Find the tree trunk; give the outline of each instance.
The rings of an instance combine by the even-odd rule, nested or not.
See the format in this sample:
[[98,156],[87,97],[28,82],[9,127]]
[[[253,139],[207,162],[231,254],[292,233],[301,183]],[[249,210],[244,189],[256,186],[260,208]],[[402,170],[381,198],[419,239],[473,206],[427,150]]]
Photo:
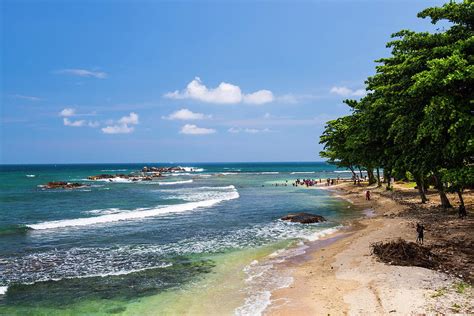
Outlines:
[[460,201],[459,212],[459,216],[460,218],[464,218],[467,215],[466,212],[464,201],[462,195],[462,191],[460,190],[457,191]]
[[418,191],[420,195],[421,201],[422,204],[426,203],[427,199],[425,193],[424,182],[422,177],[416,176],[415,179],[417,186]]
[[356,174],[354,171],[354,170],[352,166],[347,167],[350,169],[353,175],[353,176],[355,180]]
[[382,184],[381,183],[380,175],[380,171],[378,167],[377,168],[377,185],[379,188]]
[[444,191],[443,183],[442,183],[438,174],[434,174],[433,176],[436,186],[437,190],[438,190],[441,202],[441,206],[444,208],[452,208],[452,206],[449,201]]
[[377,182],[376,181],[376,180],[374,176],[373,169],[371,168],[367,168],[368,177],[369,181],[369,185],[371,185]]
[[385,175],[386,177],[386,184],[387,182],[386,190],[390,190],[392,189],[391,186],[391,175],[390,171],[386,171],[386,173],[384,169],[384,181],[385,179]]
[[358,167],[359,172],[360,176],[360,180],[361,179],[363,178],[362,173],[362,171],[360,167]]

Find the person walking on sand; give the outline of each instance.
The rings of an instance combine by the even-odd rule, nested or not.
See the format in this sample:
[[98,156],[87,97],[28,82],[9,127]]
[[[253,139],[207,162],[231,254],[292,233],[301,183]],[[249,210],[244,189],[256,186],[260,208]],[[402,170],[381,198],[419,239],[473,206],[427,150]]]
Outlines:
[[367,189],[365,196],[366,196],[366,200],[370,201],[371,197],[370,191],[368,190]]
[[423,244],[424,234],[424,226],[421,224],[417,223],[417,229],[416,227],[417,233],[417,237],[416,242],[422,244]]

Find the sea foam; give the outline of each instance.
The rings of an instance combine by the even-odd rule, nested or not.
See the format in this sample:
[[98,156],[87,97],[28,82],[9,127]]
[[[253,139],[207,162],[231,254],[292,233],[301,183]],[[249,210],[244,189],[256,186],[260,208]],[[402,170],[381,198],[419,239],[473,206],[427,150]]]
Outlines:
[[51,229],[67,227],[86,226],[121,221],[140,219],[172,213],[177,213],[189,211],[199,208],[204,208],[213,206],[223,201],[235,199],[239,198],[240,196],[234,186],[229,186],[228,188],[233,190],[217,198],[195,202],[192,202],[181,204],[141,210],[118,213],[92,217],[51,221],[35,224],[25,225],[31,228],[37,230]]
[[176,181],[171,181],[165,182],[161,181],[157,183],[160,185],[174,185],[181,184],[192,183],[193,181],[191,178],[190,180]]
[[7,290],[8,290],[8,286],[0,286],[0,295],[2,295],[6,294]]

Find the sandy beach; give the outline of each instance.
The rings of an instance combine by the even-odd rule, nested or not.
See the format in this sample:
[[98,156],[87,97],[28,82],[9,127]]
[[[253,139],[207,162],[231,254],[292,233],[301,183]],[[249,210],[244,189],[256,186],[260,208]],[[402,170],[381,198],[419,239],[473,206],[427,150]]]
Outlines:
[[[389,315],[448,314],[470,314],[474,312],[472,287],[468,285],[472,278],[472,250],[468,249],[466,253],[459,254],[457,261],[461,270],[456,270],[456,266],[446,273],[419,267],[390,265],[378,261],[371,253],[370,243],[402,238],[408,241],[416,241],[415,225],[420,220],[429,225],[424,244],[433,247],[442,243],[444,239],[453,239],[452,235],[462,235],[467,245],[472,245],[472,219],[461,221],[456,218],[456,211],[440,211],[435,209],[439,203],[435,192],[429,194],[430,202],[424,205],[418,204],[416,195],[411,194],[413,190],[396,184],[393,193],[381,188],[361,186],[354,186],[350,183],[343,183],[329,188],[335,195],[352,202],[354,208],[363,208],[366,218],[349,223],[347,229],[314,243],[307,251],[305,255],[288,262],[279,268],[284,273],[291,273],[295,281],[288,287],[272,292],[272,303],[265,311],[266,315]],[[436,226],[442,221],[428,216],[433,210],[443,217],[443,225],[452,228],[449,233],[435,234]],[[371,201],[365,201],[365,192],[369,188],[372,194]],[[469,196],[468,210],[472,210],[472,192]],[[320,187],[317,189],[328,189],[328,187]],[[466,272],[461,268],[467,268]]]

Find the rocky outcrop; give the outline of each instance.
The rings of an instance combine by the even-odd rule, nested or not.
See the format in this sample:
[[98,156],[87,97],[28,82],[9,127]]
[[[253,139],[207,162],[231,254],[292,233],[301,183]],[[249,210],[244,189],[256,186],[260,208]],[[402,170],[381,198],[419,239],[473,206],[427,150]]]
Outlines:
[[46,184],[38,186],[44,189],[74,189],[81,188],[89,186],[88,185],[80,183],[74,183],[59,181],[55,182],[49,182]]
[[297,213],[289,214],[281,218],[281,220],[300,223],[306,224],[313,223],[325,222],[326,220],[323,216],[311,214],[310,213],[300,212],[302,213]]
[[149,173],[167,173],[178,172],[182,172],[186,171],[186,170],[180,167],[151,167],[145,166],[142,168],[142,172]]
[[92,180],[109,179],[117,177],[118,175],[105,174],[101,174],[99,175],[89,176],[88,179],[91,180]]

